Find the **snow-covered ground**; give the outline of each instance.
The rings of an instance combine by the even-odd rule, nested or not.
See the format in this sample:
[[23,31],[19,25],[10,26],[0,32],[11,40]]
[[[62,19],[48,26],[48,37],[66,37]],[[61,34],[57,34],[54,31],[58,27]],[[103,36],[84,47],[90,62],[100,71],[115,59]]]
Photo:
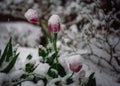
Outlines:
[[[39,64],[38,68],[36,68],[35,73],[39,73],[41,75],[46,76],[46,71],[48,70],[49,66],[49,65],[41,63],[39,62],[43,59],[42,58],[38,56],[38,47],[40,39],[39,39],[42,35],[40,28],[27,23],[21,22],[14,23],[16,22],[13,23],[1,23],[0,26],[0,49],[3,49],[9,38],[9,35],[12,35],[14,39],[14,45],[18,44],[20,45],[18,48],[18,52],[20,52],[19,58],[18,58],[16,63],[14,67],[8,75],[0,74],[0,79],[1,82],[3,77],[4,79],[6,76],[6,80],[10,81],[9,80],[7,77],[9,77],[13,80],[20,77],[24,72],[25,63],[27,63],[26,57],[30,54],[33,56],[32,60],[29,60],[36,65]],[[61,64],[65,66],[65,68],[67,68],[67,64],[65,63],[65,59],[69,58],[70,56],[81,55],[81,60],[84,65],[82,69],[83,70],[84,70],[86,74],[84,75],[88,77],[91,74],[89,73],[95,72],[96,82],[97,82],[97,86],[120,86],[120,83],[117,83],[117,81],[120,76],[120,74],[118,74],[109,70],[109,66],[107,63],[103,63],[103,64],[108,66],[108,68],[105,68],[101,66],[96,64],[94,61],[96,61],[96,58],[92,58],[92,60],[88,59],[92,57],[87,57],[83,55],[87,55],[89,56],[90,51],[86,49],[87,50],[84,50],[81,48],[82,42],[78,42],[81,40],[76,38],[79,36],[80,32],[76,31],[78,30],[74,28],[76,27],[71,27],[75,29],[73,29],[65,30],[65,33],[72,33],[70,34],[64,35],[64,33],[60,32],[58,36],[59,36],[59,39],[57,43],[60,51],[60,56],[59,60]],[[43,81],[39,81],[39,82],[35,84],[32,82],[28,81],[24,81],[22,84],[22,86],[42,86],[44,85]],[[53,79],[48,85],[48,86],[52,86],[54,81]],[[105,53],[102,53],[96,49],[95,50],[97,52],[101,55]],[[71,86],[77,86],[75,82],[74,84],[70,85]],[[71,41],[72,39],[72,44],[73,45],[69,44]],[[61,37],[62,35],[62,39]],[[26,46],[27,44],[27,48]],[[68,72],[70,72],[69,70]],[[6,86],[8,86],[7,84]],[[76,75],[77,77],[77,74]],[[75,76],[74,77],[75,79]]]
[[37,26],[29,24],[30,23],[20,22],[12,22],[10,23],[0,23],[0,45],[5,44],[8,42],[10,36],[13,37],[13,44],[19,44],[21,46],[31,47],[35,47],[39,45],[40,41],[40,37],[44,35],[41,33],[41,28]]

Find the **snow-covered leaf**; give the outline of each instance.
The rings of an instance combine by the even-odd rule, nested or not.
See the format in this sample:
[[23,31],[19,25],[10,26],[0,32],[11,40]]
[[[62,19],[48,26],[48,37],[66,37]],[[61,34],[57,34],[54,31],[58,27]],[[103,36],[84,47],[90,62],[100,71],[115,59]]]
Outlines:
[[19,53],[18,54],[14,56],[12,60],[4,70],[1,71],[7,73],[13,68],[13,67],[16,62],[16,61],[18,57]]
[[30,54],[25,58],[29,60],[32,59],[32,55]]
[[49,69],[47,73],[50,77],[55,78],[59,77],[58,76],[58,75],[55,70],[52,69],[52,67],[50,68]]
[[[48,75],[50,74],[49,72],[51,72],[51,68],[52,69],[56,70],[61,77],[64,77],[66,74],[65,69],[60,65],[62,64],[56,63],[54,64],[50,67],[48,71]],[[53,74],[49,75],[51,76]],[[53,78],[54,76],[55,75],[52,76]],[[58,75],[57,74],[57,76],[58,76]]]
[[8,48],[6,58],[6,62],[10,62],[8,61],[11,60],[13,52],[12,45],[11,41],[12,43],[12,39],[11,37],[8,43]]
[[37,67],[39,65],[36,66],[32,63],[27,63],[25,69],[26,72],[30,73],[34,71]]
[[9,42],[8,42],[5,48],[0,60],[0,66],[1,66],[6,57],[8,48],[9,46]]

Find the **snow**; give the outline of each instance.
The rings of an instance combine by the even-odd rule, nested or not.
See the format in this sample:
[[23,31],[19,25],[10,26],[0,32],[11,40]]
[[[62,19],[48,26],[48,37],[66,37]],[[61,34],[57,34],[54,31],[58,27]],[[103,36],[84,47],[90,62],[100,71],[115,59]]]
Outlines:
[[15,4],[18,4],[22,2],[22,0],[13,0],[14,5]]
[[[112,77],[107,75],[104,73],[97,73],[96,71],[96,79],[97,77],[96,83],[98,83],[98,86],[102,86],[100,85],[105,86],[119,86],[120,84],[116,83],[115,82],[115,78]],[[110,82],[109,83],[107,82],[106,81],[106,80]],[[102,80],[101,78],[102,76]]]
[[44,82],[42,80],[38,81],[39,82],[35,85],[38,86],[44,86]]
[[0,86],[11,86],[11,82],[9,76],[8,75],[4,73],[0,73]]
[[42,35],[40,27],[32,25],[28,23],[22,22],[13,22],[9,23],[0,23],[0,41],[1,39],[0,44],[6,44],[9,39],[9,36],[12,36],[13,38],[14,43],[13,41],[14,44],[19,44],[21,46],[35,47],[39,45],[40,39],[40,38],[43,34]]
[[49,18],[48,23],[49,24],[54,25],[52,26],[59,24],[61,21],[59,16],[55,14],[54,14]]
[[16,70],[13,71],[8,74],[9,76],[10,78],[11,76],[12,80],[16,80],[20,78],[25,72],[24,71],[19,69],[19,70],[14,71]]
[[37,74],[42,75],[40,76],[45,77],[47,74],[47,72],[50,66],[47,64],[40,63],[37,68],[36,68],[34,72]]
[[78,64],[82,64],[82,59],[80,58],[83,58],[79,55],[76,55],[68,57],[67,62],[68,60],[68,64],[73,64],[77,65]]
[[26,81],[22,82],[21,86],[36,86],[33,82],[29,81]]
[[[24,68],[25,64],[26,63],[30,62],[36,64],[34,65],[38,65],[38,64],[42,59],[43,58],[39,57],[37,51],[38,53],[37,49],[32,48],[28,48],[20,47],[18,48],[18,52],[20,52],[19,59],[18,57],[15,67],[16,70],[23,68],[21,69],[26,69]],[[26,57],[30,54],[32,55],[32,59],[28,61],[27,59],[26,61]]]

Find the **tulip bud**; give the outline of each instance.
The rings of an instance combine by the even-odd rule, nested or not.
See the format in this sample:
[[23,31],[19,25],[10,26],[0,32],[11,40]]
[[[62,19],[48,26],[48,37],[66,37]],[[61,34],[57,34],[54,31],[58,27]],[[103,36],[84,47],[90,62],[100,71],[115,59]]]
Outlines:
[[54,33],[58,33],[60,30],[60,17],[57,15],[52,15],[48,21],[48,24],[50,32]]
[[70,70],[77,73],[78,72],[81,70],[82,66],[81,59],[80,60],[81,57],[77,55],[75,56],[73,56],[69,57],[68,62]]
[[81,64],[69,64],[70,68],[70,70],[77,73],[78,72],[81,70],[82,66]]
[[27,20],[31,23],[35,23],[38,22],[39,18],[39,16],[37,11],[33,9],[29,9],[25,14],[24,16],[25,16]]

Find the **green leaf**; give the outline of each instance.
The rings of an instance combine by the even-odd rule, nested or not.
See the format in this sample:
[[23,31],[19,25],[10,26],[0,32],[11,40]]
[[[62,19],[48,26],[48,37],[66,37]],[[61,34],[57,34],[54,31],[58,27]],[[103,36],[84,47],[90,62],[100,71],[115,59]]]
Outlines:
[[31,63],[27,63],[25,69],[25,71],[29,73],[33,72],[34,66],[35,65]]
[[[50,76],[54,78],[54,75],[50,74],[51,73],[51,69],[53,69],[56,70],[59,73],[55,75],[55,76],[57,75],[58,76],[58,74],[59,74],[61,77],[64,77],[66,75],[66,73],[63,67],[60,64],[56,63],[52,65],[49,69],[48,74]],[[50,72],[50,73],[49,72]]]
[[70,78],[69,77],[66,81],[67,86],[68,85],[73,83],[73,80]]
[[22,74],[20,78],[20,79],[24,79],[28,77],[30,75],[26,74]]
[[46,86],[47,82],[47,79],[42,77],[40,77],[36,75],[36,77],[35,75],[32,81],[35,83],[36,83],[40,80],[42,80],[44,82],[44,86]]
[[37,75],[34,75],[34,77],[32,81],[35,83],[36,83],[40,80],[42,80],[44,82],[44,86],[46,86],[47,82],[47,81],[46,77],[41,77]]
[[0,57],[1,55],[1,48],[0,50]]
[[46,78],[41,79],[43,80],[44,84],[44,86],[46,86],[48,81],[47,80]]
[[40,19],[40,21],[39,22],[42,28],[42,30],[44,34],[45,35],[51,39],[51,34],[48,28],[47,22],[44,20]]
[[88,82],[86,86],[96,86],[96,79],[94,77],[94,73],[92,73],[89,77],[89,78]]
[[[47,42],[45,46],[46,49],[53,49],[54,45],[53,47],[53,39],[51,39],[47,37],[46,38],[46,42]],[[52,45],[52,46],[51,47],[51,45]]]
[[32,59],[32,55],[30,54],[25,58],[29,60]]
[[92,73],[89,77],[89,79],[93,79],[94,78],[94,74],[96,73]]
[[9,62],[10,59],[12,59],[13,50],[12,49],[12,38],[10,38],[8,45],[8,49],[6,58],[6,62]]
[[56,72],[52,70],[56,70],[57,72],[56,68],[57,70],[57,64],[53,64],[49,69],[47,73],[47,74],[53,78],[57,78],[58,77],[58,73],[57,75]]
[[41,56],[43,60],[43,62],[44,64],[47,54],[44,49],[40,48],[39,48],[38,52],[39,56]]
[[40,57],[41,55],[44,61],[45,59],[46,54],[47,55],[44,49],[39,48],[38,53]]
[[62,66],[61,64],[57,63],[56,63],[52,65],[51,68],[57,70],[59,75],[62,77],[64,77],[66,74],[65,70]]
[[62,66],[61,64],[56,65],[58,66],[58,70],[57,68],[58,72],[58,74],[62,77],[64,77],[66,74],[65,70]]
[[[0,66],[1,66],[5,59],[6,58],[9,46],[9,42],[8,42],[5,48],[0,60]],[[10,40],[9,39],[9,41],[10,41]]]
[[34,71],[37,67],[39,65],[35,66],[34,65],[33,63],[27,63],[25,69],[26,72],[30,73]]
[[19,52],[18,54],[14,56],[12,60],[4,70],[0,72],[8,73],[13,67],[19,55]]
[[51,53],[52,51],[52,49],[51,48],[47,48],[47,54]]
[[50,68],[47,73],[50,77],[55,78],[59,77],[58,76],[58,75],[54,70],[53,72],[52,68]]
[[52,53],[54,54],[50,57],[47,57],[45,62],[49,64],[50,65],[52,65],[54,61],[55,58],[57,57],[58,53]]
[[47,36],[46,39],[46,43],[45,47],[47,47],[50,42],[50,40]]
[[62,86],[60,81],[58,81],[54,83],[56,84],[54,85],[58,86]]
[[40,23],[45,27],[43,28],[48,28],[48,27],[47,23],[43,20],[40,20]]

